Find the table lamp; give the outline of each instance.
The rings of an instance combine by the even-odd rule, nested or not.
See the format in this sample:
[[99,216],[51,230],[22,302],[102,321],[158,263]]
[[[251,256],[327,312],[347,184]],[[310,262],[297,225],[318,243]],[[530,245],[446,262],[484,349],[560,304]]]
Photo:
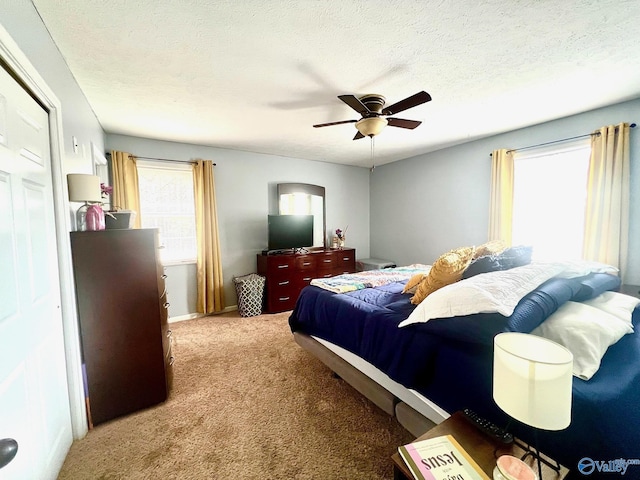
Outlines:
[[[529,334],[508,332],[496,335],[494,342],[493,397],[498,406],[512,418],[537,429],[557,431],[567,428],[571,421],[572,385],[573,354],[564,347],[547,339]],[[542,479],[540,453],[535,445],[535,453],[528,447],[524,457],[531,454],[537,458],[539,479]],[[553,468],[559,470],[559,466],[549,465]]]
[[77,231],[86,231],[86,212],[91,203],[102,203],[100,181],[100,177],[96,175],[82,174],[67,174],[67,180],[69,197],[69,201],[74,202],[81,202],[85,203],[76,212],[76,227]]

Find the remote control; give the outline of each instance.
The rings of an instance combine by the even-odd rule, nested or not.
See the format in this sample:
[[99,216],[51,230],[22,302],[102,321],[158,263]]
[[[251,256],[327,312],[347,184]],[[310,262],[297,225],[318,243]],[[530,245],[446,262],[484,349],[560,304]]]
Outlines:
[[464,417],[481,431],[502,443],[507,444],[511,444],[514,440],[512,434],[501,428],[469,409],[464,409],[463,411]]

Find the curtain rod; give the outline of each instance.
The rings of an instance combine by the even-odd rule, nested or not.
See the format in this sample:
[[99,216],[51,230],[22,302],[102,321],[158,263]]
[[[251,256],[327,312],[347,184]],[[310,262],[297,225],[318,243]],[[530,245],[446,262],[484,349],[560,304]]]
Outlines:
[[[508,153],[511,152],[523,150],[537,147],[544,146],[571,140],[589,137],[593,135],[599,135],[599,132],[595,132],[593,133],[565,138],[543,143],[522,147],[515,149],[511,149],[507,150]],[[631,123],[629,128],[636,128],[636,123]],[[492,156],[492,152],[488,155]]]
[[[194,164],[197,162],[193,161],[186,161],[188,162],[172,159],[159,158],[151,157],[144,157],[131,154],[128,155],[131,157],[133,157],[138,159],[155,160],[155,161],[168,162],[186,164]],[[112,156],[110,152],[106,154],[110,156]],[[212,163],[213,166],[216,166],[216,163]]]
[[[188,162],[172,159],[159,158],[151,157],[146,157],[133,155],[129,155],[137,159],[156,160],[154,161],[167,162],[177,163],[188,164],[194,164],[197,162],[193,161],[188,161]],[[216,166],[216,163],[212,163],[213,166]]]

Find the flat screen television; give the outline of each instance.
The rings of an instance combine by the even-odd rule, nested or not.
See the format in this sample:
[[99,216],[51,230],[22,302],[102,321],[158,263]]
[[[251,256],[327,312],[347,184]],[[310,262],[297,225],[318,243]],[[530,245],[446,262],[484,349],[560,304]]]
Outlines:
[[314,215],[268,215],[268,251],[279,250],[298,249],[313,246],[313,231]]

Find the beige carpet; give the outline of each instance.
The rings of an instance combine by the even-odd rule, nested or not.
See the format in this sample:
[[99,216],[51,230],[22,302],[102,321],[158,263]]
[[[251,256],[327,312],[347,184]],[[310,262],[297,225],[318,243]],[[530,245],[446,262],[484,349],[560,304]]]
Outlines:
[[176,360],[174,374],[174,386],[168,401],[162,405],[95,427],[84,439],[74,442],[58,479],[372,479],[393,479],[390,457],[398,446],[414,439],[397,422],[341,380],[334,378],[326,367],[303,350],[294,342],[287,323],[288,313],[245,318],[234,313],[172,324]]

